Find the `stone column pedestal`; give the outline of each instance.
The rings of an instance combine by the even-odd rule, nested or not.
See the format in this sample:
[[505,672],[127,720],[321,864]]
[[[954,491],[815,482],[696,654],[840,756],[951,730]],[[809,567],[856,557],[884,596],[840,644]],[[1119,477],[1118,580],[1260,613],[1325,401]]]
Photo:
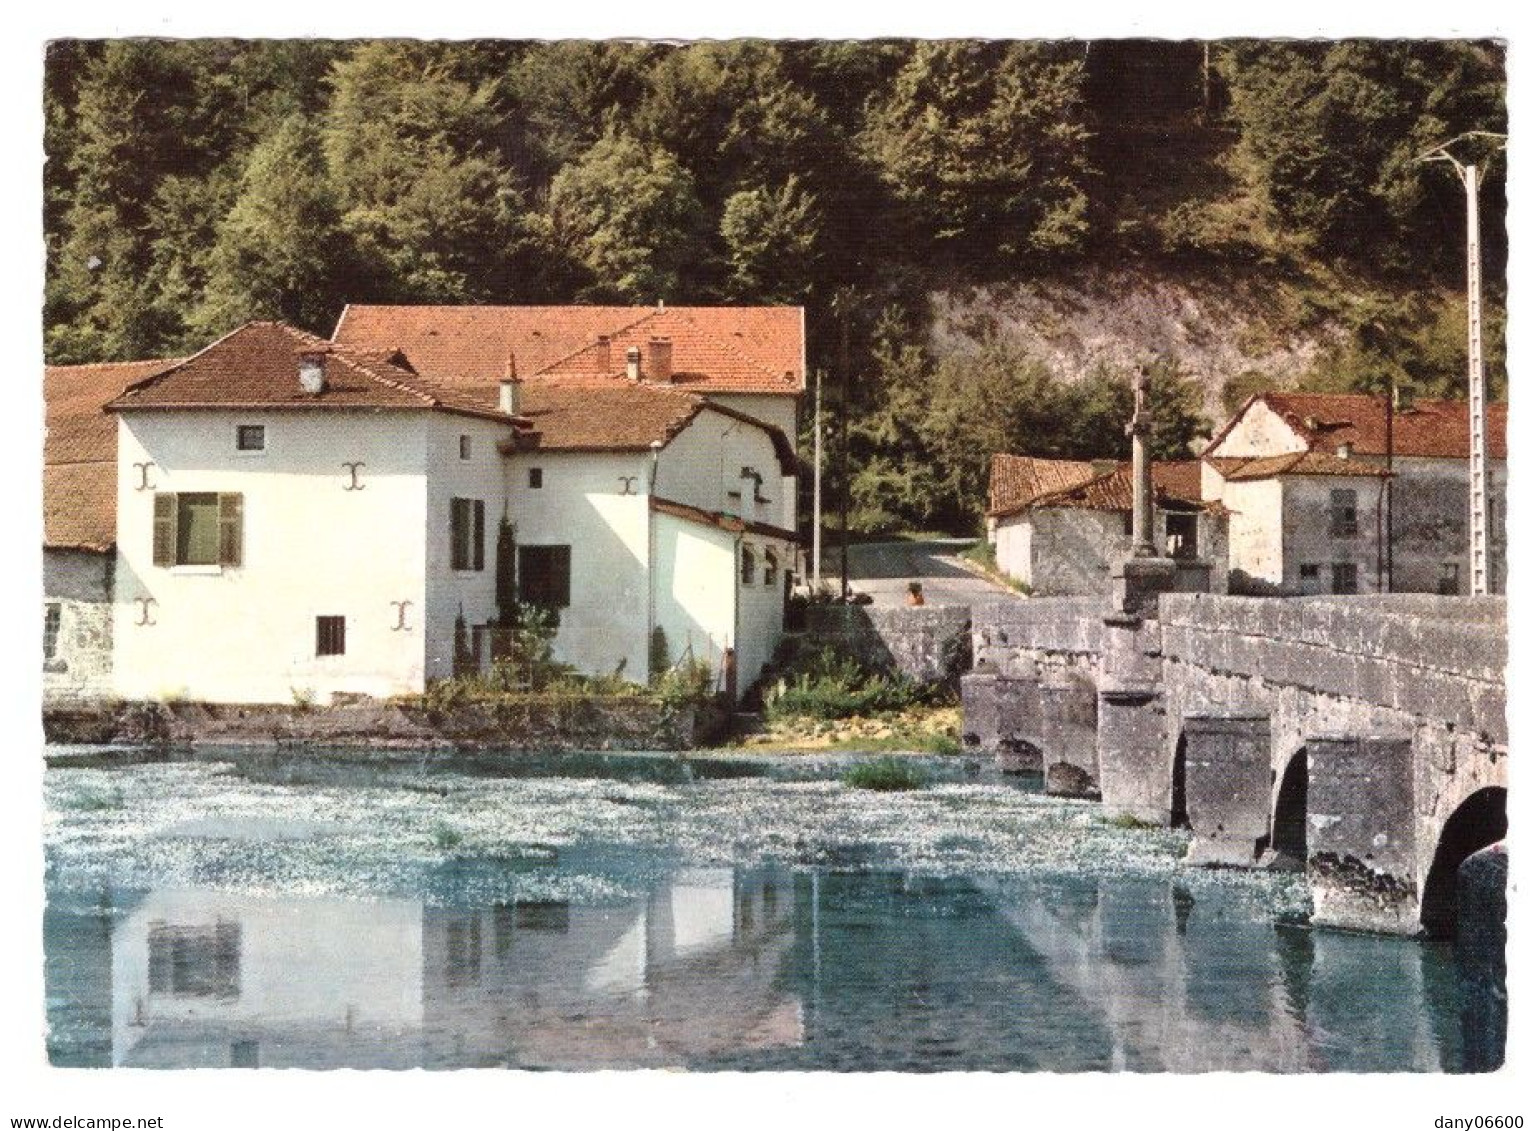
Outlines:
[[1270,756],[1269,728],[1267,716],[1188,716],[1183,719],[1185,805],[1193,836],[1187,861],[1199,865],[1253,867],[1269,838]]
[[1409,738],[1325,736],[1306,740],[1309,758],[1307,872],[1314,903],[1313,925],[1405,935],[1419,934],[1419,878],[1416,873],[1412,742]]
[[1040,741],[1043,756],[1046,794],[1097,800],[1101,796],[1097,744],[1097,695],[1092,683],[1085,677],[1058,670],[1048,672],[1042,677],[1039,687]]

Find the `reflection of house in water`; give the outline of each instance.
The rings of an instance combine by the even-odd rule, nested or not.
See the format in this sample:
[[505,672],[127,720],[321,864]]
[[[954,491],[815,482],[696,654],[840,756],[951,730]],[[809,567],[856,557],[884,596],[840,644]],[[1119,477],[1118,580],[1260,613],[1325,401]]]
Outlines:
[[617,907],[572,907],[562,903],[521,903],[480,912],[427,911],[423,944],[426,1041],[428,1064],[501,1064],[562,1068],[680,1065],[735,1049],[797,1043],[801,1038],[798,1001],[784,991],[777,975],[792,942],[793,889],[785,877],[720,868],[680,870],[641,900]]
[[501,1065],[555,1067],[678,1065],[729,1050],[795,1042],[800,1038],[798,1002],[783,990],[777,973],[792,942],[792,889],[783,879],[719,869],[682,870],[641,899],[609,907],[579,907],[560,902],[525,902],[472,911],[429,907],[415,901],[360,902],[167,890],[153,892],[111,929],[110,962],[81,984],[82,995],[111,1000],[111,1064],[144,1067],[385,1067]]
[[143,1067],[369,1066],[406,1067],[419,1063],[417,1036],[421,1018],[421,910],[414,901],[356,903],[339,900],[246,897],[212,892],[161,890],[152,893],[113,930],[113,1064]]

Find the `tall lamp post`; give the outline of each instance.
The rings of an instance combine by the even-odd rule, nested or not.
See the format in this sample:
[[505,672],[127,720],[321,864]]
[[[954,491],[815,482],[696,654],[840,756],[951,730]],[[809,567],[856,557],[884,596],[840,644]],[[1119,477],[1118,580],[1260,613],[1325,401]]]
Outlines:
[[1451,145],[1466,138],[1481,137],[1495,139],[1499,149],[1506,140],[1506,135],[1479,130],[1467,132],[1434,147],[1418,157],[1414,161],[1444,161],[1455,168],[1466,194],[1467,260],[1468,379],[1471,441],[1469,459],[1470,498],[1470,592],[1474,597],[1489,593],[1489,547],[1488,524],[1486,392],[1482,348],[1482,302],[1478,198],[1479,176],[1477,165],[1459,162],[1448,150]]

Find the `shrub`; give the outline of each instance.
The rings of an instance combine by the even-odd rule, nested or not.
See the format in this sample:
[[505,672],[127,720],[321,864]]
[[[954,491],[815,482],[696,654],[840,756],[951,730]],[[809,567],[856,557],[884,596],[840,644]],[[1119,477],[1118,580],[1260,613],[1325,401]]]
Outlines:
[[654,690],[664,703],[675,706],[705,702],[713,696],[715,688],[715,673],[708,661],[692,658],[683,661],[663,672],[655,682]]
[[830,720],[895,711],[934,702],[941,693],[940,689],[919,684],[900,676],[873,671],[854,658],[825,645],[818,648],[782,653],[775,667],[780,675],[763,693],[763,708],[769,718],[806,717]]
[[843,776],[844,783],[850,787],[878,791],[904,791],[922,788],[926,783],[925,777],[907,761],[897,757],[887,756],[857,764]]

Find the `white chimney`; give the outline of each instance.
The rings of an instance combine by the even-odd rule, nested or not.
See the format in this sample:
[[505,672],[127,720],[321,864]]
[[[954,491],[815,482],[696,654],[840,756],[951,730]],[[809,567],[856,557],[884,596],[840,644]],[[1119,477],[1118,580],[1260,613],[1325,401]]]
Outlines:
[[499,410],[510,416],[517,416],[520,406],[520,388],[521,382],[518,378],[514,351],[508,351],[503,377],[499,384]]
[[1346,441],[1338,445],[1336,451],[1338,458],[1346,460],[1351,458],[1353,451],[1353,446],[1352,442]]
[[626,373],[629,380],[636,382],[640,380],[641,364],[641,350],[637,346],[626,349]]
[[325,390],[324,362],[326,350],[307,350],[299,354],[298,378],[301,389],[307,394],[317,396]]

